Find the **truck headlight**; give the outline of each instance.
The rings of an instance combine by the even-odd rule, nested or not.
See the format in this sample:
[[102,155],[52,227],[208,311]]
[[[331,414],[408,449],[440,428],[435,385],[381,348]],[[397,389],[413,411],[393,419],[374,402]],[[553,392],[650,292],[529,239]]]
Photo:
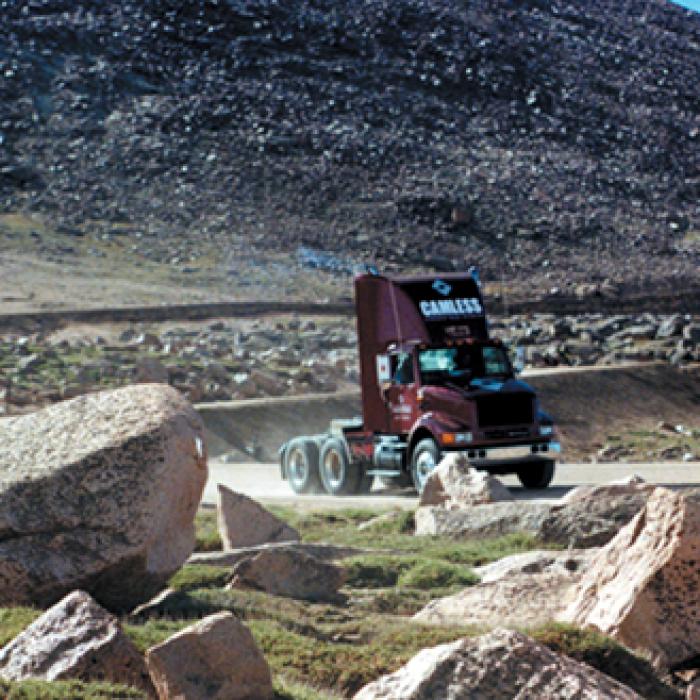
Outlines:
[[539,432],[541,436],[550,436],[553,434],[554,428],[552,425],[541,425],[539,428]]
[[443,433],[442,438],[442,443],[445,445],[449,445],[464,444],[472,442],[473,436],[471,432],[463,432],[459,433]]

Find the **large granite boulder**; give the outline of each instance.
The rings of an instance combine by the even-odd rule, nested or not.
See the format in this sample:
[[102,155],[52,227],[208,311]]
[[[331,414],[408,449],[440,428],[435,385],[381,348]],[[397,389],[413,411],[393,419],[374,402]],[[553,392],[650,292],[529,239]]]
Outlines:
[[513,500],[512,494],[497,478],[485,472],[471,467],[465,455],[459,452],[446,454],[427,479],[419,501],[419,507],[428,506],[442,506],[448,508],[460,508],[479,504]]
[[299,532],[268,511],[252,499],[244,495],[233,491],[222,484],[218,484],[217,516],[219,533],[221,537],[224,550],[230,550],[270,543],[296,541],[300,540]]
[[609,677],[585,664],[554,652],[521,633],[504,629],[499,629],[477,638],[468,638],[422,650],[397,672],[382,677],[366,686],[354,696],[354,700],[457,700],[469,698],[481,700],[502,700],[506,698],[533,698],[593,700],[641,700],[641,696]]
[[269,700],[274,696],[269,666],[248,628],[229,612],[221,612],[210,616],[179,632],[160,644],[149,649],[146,654],[146,662],[160,700],[168,700],[179,698],[190,700]]
[[645,482],[639,477],[632,477],[626,480],[598,486],[583,486],[572,490],[555,505],[542,523],[537,534],[542,541],[577,548],[598,547],[607,543],[644,507],[654,486]]
[[108,681],[138,688],[150,695],[154,694],[143,657],[124,633],[117,619],[101,607],[84,591],[74,591],[49,609],[0,651],[0,678],[16,681],[30,679],[52,680],[75,679],[86,681]]
[[556,620],[573,598],[573,590],[580,577],[579,573],[563,570],[534,573],[516,573],[471,586],[455,594],[433,600],[413,616],[415,621],[434,625],[471,625],[488,627],[496,625],[508,627],[534,627]]
[[455,594],[433,600],[414,616],[415,621],[431,624],[458,625],[466,624],[490,627],[495,625],[509,627],[537,626],[557,619],[573,599],[575,587],[597,550],[546,551],[540,550],[513,555],[474,569],[482,581]]
[[194,543],[193,521],[208,473],[201,421],[190,404],[175,390],[167,386],[143,384],[85,396],[24,416],[1,422],[0,429],[0,604],[49,605],[79,587],[109,609],[129,609],[157,593],[191,553]]
[[582,626],[593,627],[635,649],[643,650],[657,667],[668,668],[700,654],[700,606],[698,602],[698,585],[700,566],[700,489],[684,494],[657,487],[644,508],[600,551],[575,589],[575,598],[561,616],[563,620]]

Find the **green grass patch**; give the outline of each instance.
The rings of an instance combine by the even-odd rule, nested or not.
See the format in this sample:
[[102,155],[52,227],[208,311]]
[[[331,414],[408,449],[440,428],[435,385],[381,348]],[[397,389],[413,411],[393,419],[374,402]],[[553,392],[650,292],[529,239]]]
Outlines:
[[140,691],[126,686],[101,682],[90,683],[77,681],[31,681],[11,682],[0,680],[0,696],[6,700],[80,700],[147,700],[147,695]]
[[433,627],[415,624],[402,619],[388,620],[376,617],[370,617],[335,632],[330,638],[316,638],[291,631],[269,620],[251,621],[250,628],[273,670],[286,676],[320,687],[329,688],[346,696],[351,695],[364,685],[383,674],[396,670],[421,649],[457,639],[473,632],[470,628]]
[[400,575],[415,566],[418,561],[416,557],[410,556],[370,555],[363,555],[344,560],[343,565],[347,572],[347,586],[355,588],[385,588],[397,585]]
[[365,521],[366,527],[365,532],[371,533],[376,536],[391,534],[405,534],[412,535],[415,529],[415,525],[414,512],[409,510],[395,510]]
[[455,541],[446,537],[417,537],[412,534],[412,512],[407,512],[404,516],[384,521],[364,530],[359,530],[358,525],[372,520],[386,511],[347,509],[335,511],[316,511],[301,513],[289,507],[271,507],[271,511],[297,529],[305,542],[325,542],[333,544],[362,548],[391,550],[406,554],[415,554],[428,559],[440,559],[469,566],[478,566],[512,554],[524,552],[543,547],[532,535],[520,533],[494,538]]
[[225,567],[200,564],[186,564],[170,579],[169,586],[177,590],[184,591],[188,591],[203,588],[217,588],[225,586],[231,575],[231,567]]
[[200,508],[195,518],[195,534],[196,538],[195,551],[205,552],[210,551],[219,551],[223,549],[223,545],[218,531],[217,516],[216,509]]
[[291,680],[282,675],[278,674],[273,677],[274,699],[277,700],[340,700],[342,696],[326,691],[311,687],[311,686]]
[[532,535],[525,533],[514,533],[507,535],[492,538],[456,541],[444,538],[416,538],[418,542],[423,542],[424,546],[420,551],[429,551],[431,558],[442,559],[454,563],[459,563],[474,567],[484,565],[510,555],[527,552],[536,549],[561,549],[558,545],[545,544],[541,543]]
[[425,590],[431,590],[452,587],[462,587],[472,585],[479,582],[479,577],[470,569],[462,565],[436,560],[426,560],[418,562],[411,568],[401,573],[398,580],[398,585],[407,588],[415,588]]
[[351,558],[343,563],[348,573],[347,586],[355,588],[384,588],[396,586],[426,590],[456,586],[467,586],[478,582],[478,577],[468,568],[463,565],[437,559],[428,558],[417,555],[364,555]]
[[124,624],[124,631],[140,651],[144,652],[149,648],[164,641],[171,636],[182,629],[193,624],[194,620],[190,619],[175,620],[157,619],[155,620],[150,620],[143,624]]
[[18,635],[38,617],[41,615],[41,611],[34,608],[26,607],[10,607],[6,608],[0,608],[0,648],[4,646]]
[[361,591],[353,591],[352,604],[358,612],[363,610],[369,613],[389,614],[403,616],[413,615],[427,605],[434,598],[450,594],[453,590],[427,591],[413,588],[403,589],[397,586],[392,588]]

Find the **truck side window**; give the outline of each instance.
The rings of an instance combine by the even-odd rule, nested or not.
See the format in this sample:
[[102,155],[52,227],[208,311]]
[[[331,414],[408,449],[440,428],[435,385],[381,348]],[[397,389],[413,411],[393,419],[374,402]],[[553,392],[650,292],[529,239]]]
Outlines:
[[392,367],[394,370],[392,374],[393,382],[402,385],[410,384],[413,383],[414,379],[412,356],[408,353],[399,353],[399,354],[392,356]]
[[506,352],[500,348],[486,347],[483,350],[484,371],[486,376],[505,375],[509,375],[511,371]]

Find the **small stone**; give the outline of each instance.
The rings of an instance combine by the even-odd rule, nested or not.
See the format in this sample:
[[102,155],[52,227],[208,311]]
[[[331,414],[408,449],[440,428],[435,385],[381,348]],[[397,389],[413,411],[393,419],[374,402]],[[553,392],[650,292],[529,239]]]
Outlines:
[[262,590],[270,594],[311,601],[335,601],[338,597],[338,590],[345,581],[345,573],[342,568],[334,564],[320,560],[313,556],[291,549],[273,548],[251,557],[244,559],[233,567],[231,581],[226,588],[250,588],[256,590]]
[[174,635],[162,643],[149,649],[146,653],[146,662],[159,698],[163,700],[182,698],[189,700],[272,700],[273,692],[270,669],[248,628],[229,612],[221,612],[208,617]]
[[300,533],[268,511],[252,499],[244,495],[233,491],[222,484],[218,484],[217,518],[219,531],[223,544],[224,550],[275,542],[300,541]]

